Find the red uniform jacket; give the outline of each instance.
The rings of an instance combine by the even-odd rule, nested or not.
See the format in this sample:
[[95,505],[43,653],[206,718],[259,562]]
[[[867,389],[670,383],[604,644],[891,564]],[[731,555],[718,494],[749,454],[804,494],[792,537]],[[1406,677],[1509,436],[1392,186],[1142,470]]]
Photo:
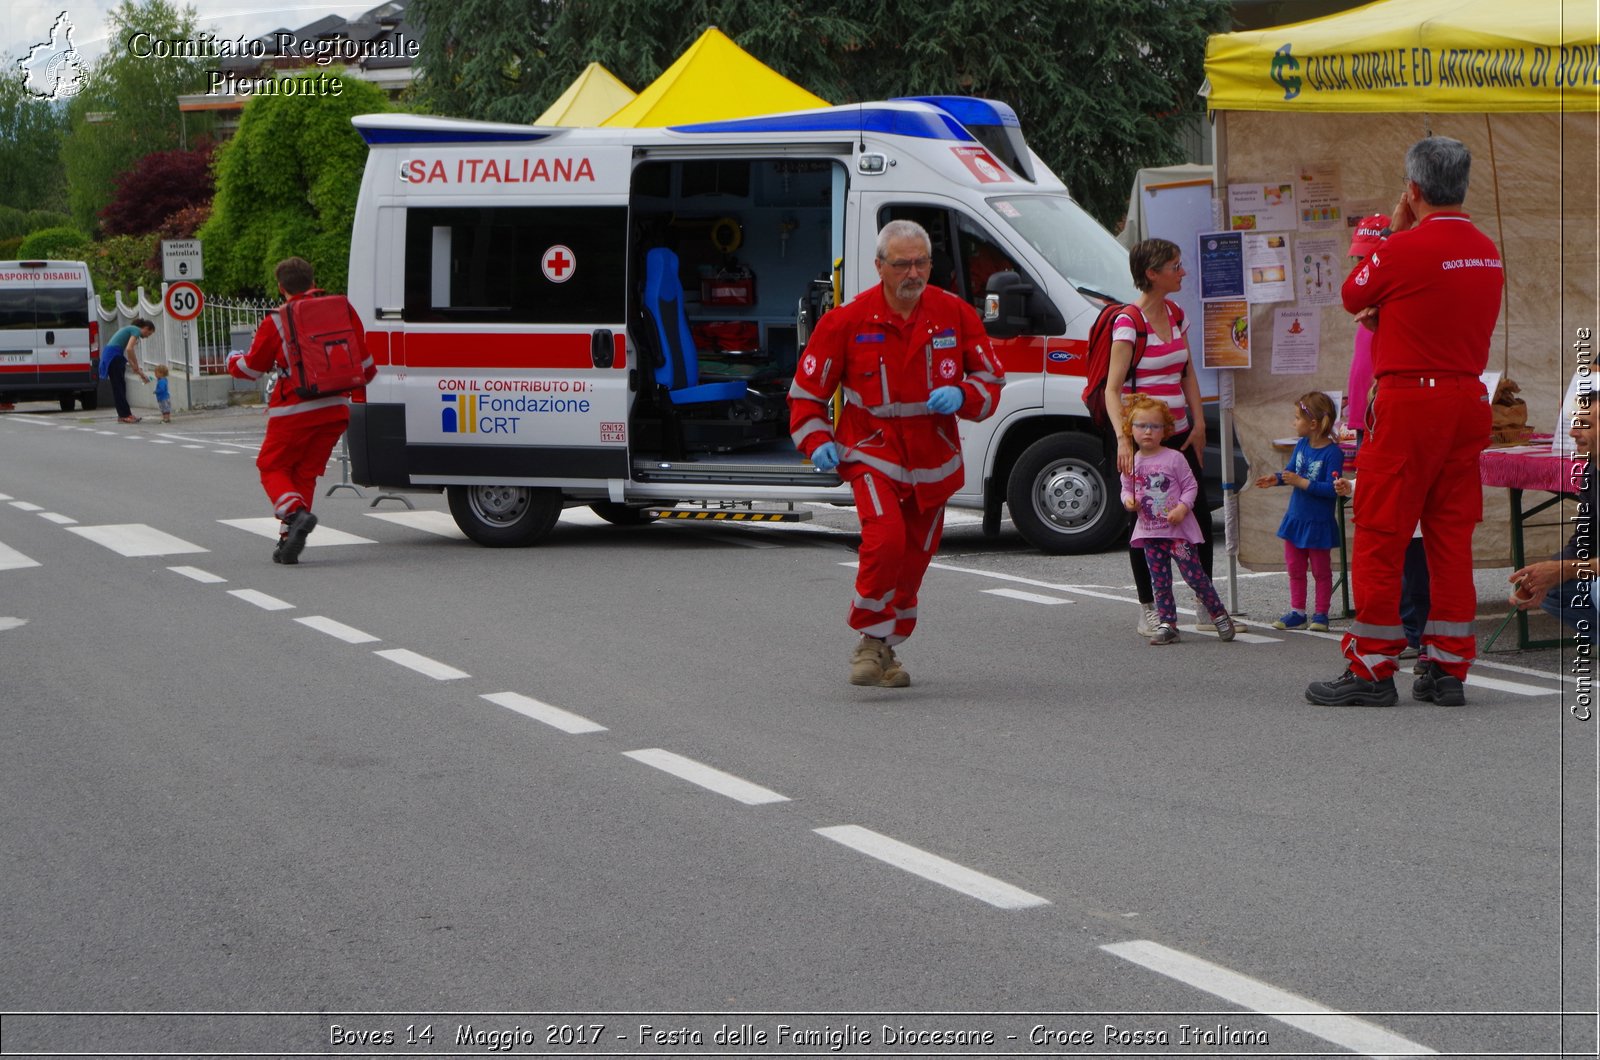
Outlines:
[[[822,317],[804,351],[789,394],[791,435],[799,449],[808,456],[828,440],[840,447],[840,475],[848,481],[871,471],[887,477],[925,509],[944,504],[964,481],[957,417],[981,421],[996,410],[1005,376],[975,310],[965,301],[936,287],[927,286],[909,320],[890,310],[879,284]],[[943,386],[960,386],[964,400],[955,414],[939,415],[925,407],[931,391]],[[829,404],[835,389],[844,388],[844,403],[837,425],[830,423]]]
[[1486,368],[1491,337],[1501,306],[1504,278],[1501,256],[1492,241],[1462,212],[1444,211],[1431,214],[1411,229],[1392,234],[1348,276],[1342,287],[1343,306],[1353,314],[1371,305],[1380,306],[1373,351],[1374,376],[1380,379],[1386,375],[1481,375]]

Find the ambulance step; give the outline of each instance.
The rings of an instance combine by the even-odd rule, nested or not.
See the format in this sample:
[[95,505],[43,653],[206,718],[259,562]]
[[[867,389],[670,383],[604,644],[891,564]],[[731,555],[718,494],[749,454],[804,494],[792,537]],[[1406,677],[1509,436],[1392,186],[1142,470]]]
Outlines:
[[813,512],[807,511],[765,511],[726,509],[666,508],[647,508],[647,514],[655,518],[682,521],[715,521],[765,523],[811,521]]

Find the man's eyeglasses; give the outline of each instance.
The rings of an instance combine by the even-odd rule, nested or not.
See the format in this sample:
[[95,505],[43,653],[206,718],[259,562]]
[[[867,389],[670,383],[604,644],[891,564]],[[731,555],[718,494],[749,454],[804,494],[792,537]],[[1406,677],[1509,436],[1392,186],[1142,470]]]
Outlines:
[[918,271],[929,269],[932,263],[931,257],[924,256],[914,259],[903,259],[889,260],[879,259],[889,268],[899,272],[906,272],[914,269]]

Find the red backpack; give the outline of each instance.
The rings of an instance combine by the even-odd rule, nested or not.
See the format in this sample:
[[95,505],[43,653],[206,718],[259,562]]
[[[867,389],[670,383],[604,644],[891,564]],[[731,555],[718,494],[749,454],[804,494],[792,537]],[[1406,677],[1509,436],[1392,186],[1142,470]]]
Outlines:
[[[1136,333],[1126,379],[1135,378],[1137,367],[1142,359],[1148,342],[1149,329],[1142,311],[1133,303],[1124,304],[1110,303],[1102,309],[1090,329],[1088,343],[1086,383],[1081,396],[1093,422],[1104,430],[1110,426],[1105,404],[1105,392],[1111,357],[1111,350],[1116,318],[1125,312],[1133,322]],[[1182,308],[1168,301],[1167,306],[1174,333],[1181,327],[1184,318]]]
[[313,289],[304,296],[286,302],[275,315],[287,366],[285,381],[301,398],[315,398],[345,393],[362,388],[374,373],[364,345],[364,331],[353,307],[343,295],[332,295]]

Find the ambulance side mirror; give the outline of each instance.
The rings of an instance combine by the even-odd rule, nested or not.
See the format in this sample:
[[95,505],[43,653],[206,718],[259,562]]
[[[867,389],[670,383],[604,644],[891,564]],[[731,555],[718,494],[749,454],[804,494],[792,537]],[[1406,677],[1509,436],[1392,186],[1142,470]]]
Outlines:
[[1065,331],[1065,319],[1048,297],[1014,271],[1006,270],[989,276],[984,302],[983,319],[987,333],[993,338],[1008,338],[1023,335],[1058,335]]

